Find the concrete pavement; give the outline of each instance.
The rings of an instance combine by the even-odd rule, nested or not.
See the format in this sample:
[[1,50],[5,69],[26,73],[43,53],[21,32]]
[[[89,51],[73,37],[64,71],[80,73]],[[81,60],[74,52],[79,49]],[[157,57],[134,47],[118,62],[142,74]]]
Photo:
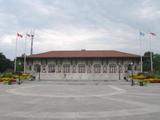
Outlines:
[[151,84],[147,86],[142,87],[138,86],[130,86],[130,83],[122,82],[95,82],[91,83],[87,82],[87,84],[84,82],[80,83],[70,82],[57,82],[35,81],[33,82],[27,82],[20,85],[4,85],[0,84],[0,119],[5,120],[66,120],[136,120],[134,119],[141,120],[159,120],[160,116],[160,84]]

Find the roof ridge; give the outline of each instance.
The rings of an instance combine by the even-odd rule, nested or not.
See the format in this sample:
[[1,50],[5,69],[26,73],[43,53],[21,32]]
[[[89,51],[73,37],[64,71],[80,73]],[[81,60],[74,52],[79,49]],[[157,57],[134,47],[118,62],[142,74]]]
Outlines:
[[113,50],[50,50],[52,51],[42,52],[42,53],[55,52],[68,52],[79,51],[77,52],[82,51],[114,51],[119,52],[121,51]]
[[57,51],[53,50],[55,51],[51,51],[35,54],[28,56],[31,57],[43,57],[41,58],[54,57],[52,58],[57,57],[138,57],[140,56],[135,54],[123,52],[115,50],[55,50]]

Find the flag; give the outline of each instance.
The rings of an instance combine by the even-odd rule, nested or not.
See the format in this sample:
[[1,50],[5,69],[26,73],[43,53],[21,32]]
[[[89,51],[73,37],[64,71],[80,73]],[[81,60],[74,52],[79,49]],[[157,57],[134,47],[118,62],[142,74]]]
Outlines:
[[23,38],[23,35],[17,32],[17,37]]
[[152,32],[148,33],[154,36],[156,36],[156,34]]
[[30,34],[26,34],[27,37],[34,37],[34,35]]
[[31,37],[31,35],[26,33],[27,38],[28,37]]
[[140,36],[145,36],[145,33],[141,32],[140,31]]

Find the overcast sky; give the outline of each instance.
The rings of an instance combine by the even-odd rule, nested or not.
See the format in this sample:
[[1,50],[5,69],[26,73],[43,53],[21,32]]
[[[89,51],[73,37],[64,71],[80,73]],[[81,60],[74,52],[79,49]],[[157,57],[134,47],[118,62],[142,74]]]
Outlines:
[[[0,52],[3,52],[8,58],[13,59],[15,55],[15,49],[16,31],[24,35],[34,29],[35,34],[34,43],[34,53],[44,52],[54,50],[79,50],[83,49],[90,50],[117,50],[132,53],[140,54],[140,40],[141,38],[143,44],[142,48],[142,52],[150,50],[149,39],[151,36],[151,49],[155,52],[160,53],[160,0],[0,0]],[[18,56],[24,53],[24,39],[20,39],[22,40],[18,40]],[[30,41],[28,38],[27,43],[27,54],[31,53],[30,52]],[[140,31],[144,32],[145,36],[140,38],[139,34]],[[155,37],[148,34],[148,33],[153,32],[158,36]]]

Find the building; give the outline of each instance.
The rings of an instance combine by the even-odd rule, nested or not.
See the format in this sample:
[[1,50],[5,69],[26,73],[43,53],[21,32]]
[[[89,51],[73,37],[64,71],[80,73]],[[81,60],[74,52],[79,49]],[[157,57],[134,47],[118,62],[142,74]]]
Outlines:
[[37,74],[40,70],[40,76],[41,79],[52,80],[119,80],[123,79],[127,72],[128,72],[128,68],[131,63],[133,63],[131,67],[134,73],[140,71],[140,56],[138,55],[122,52],[111,50],[82,50],[80,51],[51,51],[38,54],[34,54],[29,56],[27,56],[27,61],[26,68],[27,72],[33,73]]

